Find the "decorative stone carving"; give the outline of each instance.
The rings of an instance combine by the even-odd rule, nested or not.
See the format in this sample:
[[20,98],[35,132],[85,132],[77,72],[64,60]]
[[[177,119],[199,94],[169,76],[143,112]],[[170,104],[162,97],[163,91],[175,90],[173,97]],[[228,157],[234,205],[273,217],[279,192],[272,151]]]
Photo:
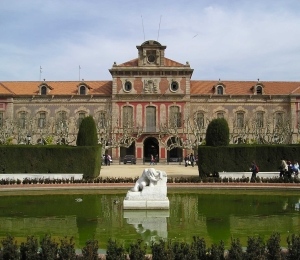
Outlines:
[[158,92],[157,81],[155,80],[144,80],[144,93],[156,93]]
[[169,201],[167,197],[167,177],[166,172],[153,169],[155,168],[145,168],[140,178],[136,182],[135,186],[128,191],[126,196],[123,202],[123,208],[126,209],[169,209]]

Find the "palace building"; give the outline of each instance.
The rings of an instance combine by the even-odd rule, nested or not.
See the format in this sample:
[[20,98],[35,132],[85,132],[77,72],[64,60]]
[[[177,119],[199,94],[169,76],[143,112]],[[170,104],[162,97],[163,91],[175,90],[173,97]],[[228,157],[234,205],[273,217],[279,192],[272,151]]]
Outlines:
[[230,142],[235,144],[244,143],[298,143],[300,115],[299,110],[300,82],[243,81],[203,80],[192,79],[193,70],[188,62],[181,63],[165,57],[167,47],[152,39],[137,46],[137,57],[121,64],[114,63],[109,70],[112,77],[110,81],[9,81],[0,81],[0,143],[61,143],[75,144],[79,124],[85,116],[92,115],[96,122],[99,140],[116,161],[128,154],[134,154],[138,161],[148,161],[153,154],[162,162],[181,160],[185,155],[196,151],[196,147],[204,142],[207,125],[213,118],[226,118],[230,128]]

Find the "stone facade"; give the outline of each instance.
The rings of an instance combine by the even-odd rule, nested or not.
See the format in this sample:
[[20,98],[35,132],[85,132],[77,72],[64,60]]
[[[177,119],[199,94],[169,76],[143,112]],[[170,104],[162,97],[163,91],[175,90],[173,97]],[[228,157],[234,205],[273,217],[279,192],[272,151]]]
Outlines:
[[297,143],[299,139],[299,112],[300,82],[264,82],[259,80],[253,81],[192,80],[193,70],[188,62],[184,64],[168,59],[165,55],[166,47],[155,41],[149,40],[137,46],[137,58],[121,64],[114,63],[110,70],[112,81],[82,81],[4,82],[0,82],[0,118],[1,128],[0,137],[2,144],[12,134],[14,143],[20,143],[30,136],[30,143],[37,143],[47,136],[53,136],[55,142],[75,143],[79,123],[84,116],[93,115],[98,126],[99,140],[116,161],[121,160],[125,154],[134,154],[139,162],[149,160],[152,153],[160,162],[181,160],[185,155],[195,151],[195,147],[203,142],[207,125],[214,118],[223,117],[229,122],[231,143],[273,142]]

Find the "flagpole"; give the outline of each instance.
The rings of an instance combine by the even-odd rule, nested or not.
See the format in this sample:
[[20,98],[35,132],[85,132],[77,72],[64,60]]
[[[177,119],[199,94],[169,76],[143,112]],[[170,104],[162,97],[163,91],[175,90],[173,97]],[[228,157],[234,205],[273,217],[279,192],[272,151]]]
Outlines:
[[41,81],[42,68],[40,65],[40,70],[39,81]]

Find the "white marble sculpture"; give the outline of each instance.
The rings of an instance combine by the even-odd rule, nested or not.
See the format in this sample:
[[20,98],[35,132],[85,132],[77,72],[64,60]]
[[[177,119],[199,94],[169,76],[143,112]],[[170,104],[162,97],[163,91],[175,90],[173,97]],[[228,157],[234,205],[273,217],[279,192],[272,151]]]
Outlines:
[[169,201],[167,197],[167,177],[166,172],[153,169],[155,168],[145,168],[140,178],[136,182],[135,186],[128,191],[126,196],[123,202],[123,208],[126,209],[169,209]]

